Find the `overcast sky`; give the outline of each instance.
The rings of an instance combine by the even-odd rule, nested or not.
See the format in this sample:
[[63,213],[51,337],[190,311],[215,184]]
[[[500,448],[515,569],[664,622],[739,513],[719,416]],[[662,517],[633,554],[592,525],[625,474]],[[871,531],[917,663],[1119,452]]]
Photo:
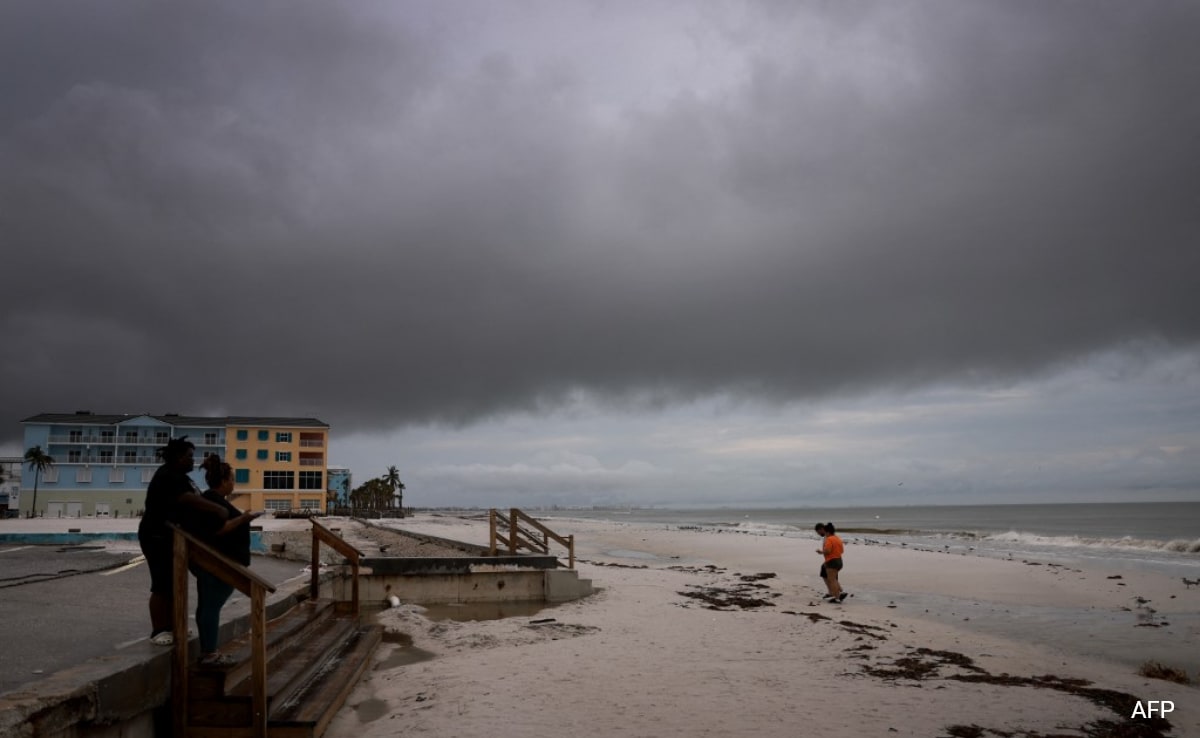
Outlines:
[[413,505],[662,504],[824,505],[1200,498],[1200,4],[1193,2],[904,2],[315,1],[191,2],[8,0],[0,6],[0,331],[0,449],[21,451],[22,418],[47,411],[315,416],[333,426],[331,463],[351,466],[358,483],[397,464]]

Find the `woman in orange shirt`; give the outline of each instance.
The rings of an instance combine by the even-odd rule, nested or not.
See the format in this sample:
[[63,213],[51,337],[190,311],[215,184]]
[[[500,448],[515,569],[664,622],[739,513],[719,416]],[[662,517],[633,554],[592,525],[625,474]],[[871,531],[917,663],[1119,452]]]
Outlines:
[[842,590],[839,580],[839,574],[843,566],[842,557],[845,545],[836,533],[835,525],[831,523],[817,524],[816,530],[823,538],[823,546],[815,551],[824,556],[824,564],[822,568],[825,573],[825,578],[829,593],[829,601],[843,602],[848,594]]

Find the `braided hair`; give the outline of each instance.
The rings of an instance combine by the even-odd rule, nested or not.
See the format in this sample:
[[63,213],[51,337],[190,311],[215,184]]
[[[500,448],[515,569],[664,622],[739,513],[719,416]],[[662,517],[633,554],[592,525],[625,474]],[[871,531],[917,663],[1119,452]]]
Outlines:
[[156,455],[165,462],[169,464],[174,464],[189,451],[194,451],[195,445],[187,440],[187,435],[170,439],[166,445],[156,450]]

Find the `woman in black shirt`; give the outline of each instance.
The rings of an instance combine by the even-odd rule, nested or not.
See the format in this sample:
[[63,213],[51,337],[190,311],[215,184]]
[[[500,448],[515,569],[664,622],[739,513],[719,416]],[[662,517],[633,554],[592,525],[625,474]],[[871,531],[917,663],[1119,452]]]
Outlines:
[[[250,523],[262,513],[241,512],[227,500],[234,488],[233,468],[216,454],[209,454],[202,463],[208,488],[203,494],[203,498],[222,509],[226,516],[224,522],[209,517],[205,526],[200,519],[195,519],[191,527],[201,539],[223,555],[244,566],[250,565]],[[198,600],[195,614],[202,653],[201,664],[213,666],[226,665],[230,660],[217,652],[221,608],[233,592],[233,587],[208,571],[198,567],[192,570],[196,577]]]

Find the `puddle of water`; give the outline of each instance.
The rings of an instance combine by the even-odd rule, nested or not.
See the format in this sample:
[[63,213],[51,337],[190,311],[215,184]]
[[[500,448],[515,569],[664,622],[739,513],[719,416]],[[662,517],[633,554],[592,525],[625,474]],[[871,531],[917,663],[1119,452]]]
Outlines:
[[372,722],[386,715],[388,711],[388,702],[375,698],[369,698],[355,706],[355,712],[360,723],[367,723]]
[[[378,670],[386,670],[432,660],[436,655],[431,652],[410,645],[408,646],[394,648],[388,656],[378,662],[374,668]],[[411,638],[407,639],[411,644]]]
[[424,605],[425,616],[434,621],[450,620],[459,622],[493,620],[511,617],[529,617],[556,606],[556,604],[538,601],[512,602],[463,603]]

